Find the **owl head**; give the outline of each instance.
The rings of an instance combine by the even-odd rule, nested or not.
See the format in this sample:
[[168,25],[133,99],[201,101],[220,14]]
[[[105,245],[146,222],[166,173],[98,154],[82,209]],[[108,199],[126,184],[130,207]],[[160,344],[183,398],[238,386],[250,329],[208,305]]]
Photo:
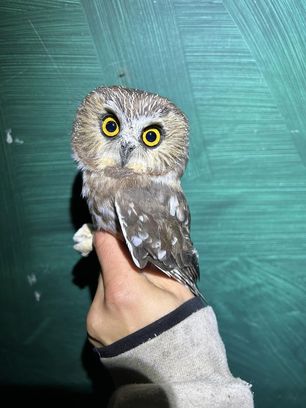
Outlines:
[[114,86],[112,87],[99,87],[86,96],[78,109],[73,128],[72,141],[74,156],[81,169],[97,172],[109,171],[113,174],[123,175],[128,174],[137,174],[159,176],[166,175],[170,173],[179,176],[183,174],[188,157],[188,122],[183,113],[170,101],[158,95],[138,90]]

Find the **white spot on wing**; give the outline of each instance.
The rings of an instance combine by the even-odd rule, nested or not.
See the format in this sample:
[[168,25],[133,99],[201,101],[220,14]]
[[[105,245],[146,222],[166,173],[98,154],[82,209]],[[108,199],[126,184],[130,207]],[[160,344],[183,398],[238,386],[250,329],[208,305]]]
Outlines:
[[166,256],[166,250],[158,250],[158,259],[161,260]]
[[125,225],[122,222],[122,216],[119,205],[118,204],[115,199],[115,206],[117,213],[119,216],[119,220],[122,230],[122,232],[129,250],[134,262],[138,268],[140,268],[140,264],[138,260],[135,256],[133,252],[134,249],[131,244],[127,237]]
[[171,196],[169,202],[170,210],[170,214],[171,216],[175,216],[176,210],[178,206],[178,204],[179,204],[176,196]]
[[99,210],[103,218],[110,219],[114,219],[114,214],[113,210],[112,210],[107,207],[103,207],[101,208],[100,206]]
[[175,245],[177,241],[177,237],[174,236],[171,241],[172,246],[174,246]]
[[179,221],[182,222],[185,220],[185,216],[183,210],[181,208],[177,208],[176,213],[176,215]]
[[146,232],[139,232],[138,236],[143,240],[146,240],[149,236],[150,235]]
[[137,213],[135,209],[135,206],[133,202],[129,203],[129,205],[130,209],[131,208],[135,215],[137,215]]
[[139,216],[139,220],[142,222],[144,222],[148,221],[149,217],[145,214],[143,214]]
[[131,238],[131,242],[132,242],[134,246],[138,247],[140,244],[141,246],[142,240],[139,236],[132,236]]
[[152,247],[155,248],[160,248],[161,244],[161,241],[157,240],[156,242],[152,243]]

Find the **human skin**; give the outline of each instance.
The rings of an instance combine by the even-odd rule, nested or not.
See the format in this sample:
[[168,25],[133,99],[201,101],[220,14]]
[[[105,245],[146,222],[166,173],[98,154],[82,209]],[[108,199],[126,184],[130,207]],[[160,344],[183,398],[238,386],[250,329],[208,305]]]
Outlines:
[[138,269],[130,259],[130,255],[124,243],[107,232],[96,232],[94,238],[94,245],[101,267],[96,293],[87,316],[87,330],[90,342],[97,347],[106,346],[146,326],[172,311],[188,300],[194,297],[188,288],[151,266],[142,270]]

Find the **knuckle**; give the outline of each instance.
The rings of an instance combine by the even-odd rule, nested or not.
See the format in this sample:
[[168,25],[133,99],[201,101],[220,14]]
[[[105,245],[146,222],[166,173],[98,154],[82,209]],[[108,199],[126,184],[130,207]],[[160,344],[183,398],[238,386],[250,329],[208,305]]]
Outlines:
[[94,233],[93,240],[94,247],[97,249],[98,248],[103,247],[104,244],[107,239],[107,233],[100,231],[98,231]]
[[90,336],[100,341],[102,341],[103,325],[103,319],[101,318],[101,314],[96,311],[94,307],[91,307],[87,315],[86,322],[87,331],[89,335]]
[[127,286],[125,282],[116,281],[114,284],[108,286],[106,292],[105,290],[104,300],[107,307],[110,307],[118,309],[124,308],[128,306],[131,302],[132,300],[132,296],[131,292]]

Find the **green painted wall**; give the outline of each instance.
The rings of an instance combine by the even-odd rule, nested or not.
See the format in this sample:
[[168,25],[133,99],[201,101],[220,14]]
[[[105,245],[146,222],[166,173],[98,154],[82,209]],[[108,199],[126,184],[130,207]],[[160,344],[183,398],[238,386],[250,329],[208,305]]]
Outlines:
[[0,378],[3,390],[11,396],[90,401],[92,381],[102,405],[110,389],[108,380],[86,344],[85,319],[96,274],[94,260],[81,261],[72,248],[72,234],[87,216],[79,197],[80,183],[70,152],[70,131],[76,108],[85,94],[98,85],[120,84],[158,92],[175,101],[187,114],[191,123],[191,157],[184,183],[192,213],[192,237],[200,253],[201,267],[201,288],[216,311],[232,371],[253,384],[256,406],[264,408],[306,407],[306,131],[306,2],[297,0],[51,0],[1,0],[0,5],[0,117],[1,225],[0,296],[1,307]]

